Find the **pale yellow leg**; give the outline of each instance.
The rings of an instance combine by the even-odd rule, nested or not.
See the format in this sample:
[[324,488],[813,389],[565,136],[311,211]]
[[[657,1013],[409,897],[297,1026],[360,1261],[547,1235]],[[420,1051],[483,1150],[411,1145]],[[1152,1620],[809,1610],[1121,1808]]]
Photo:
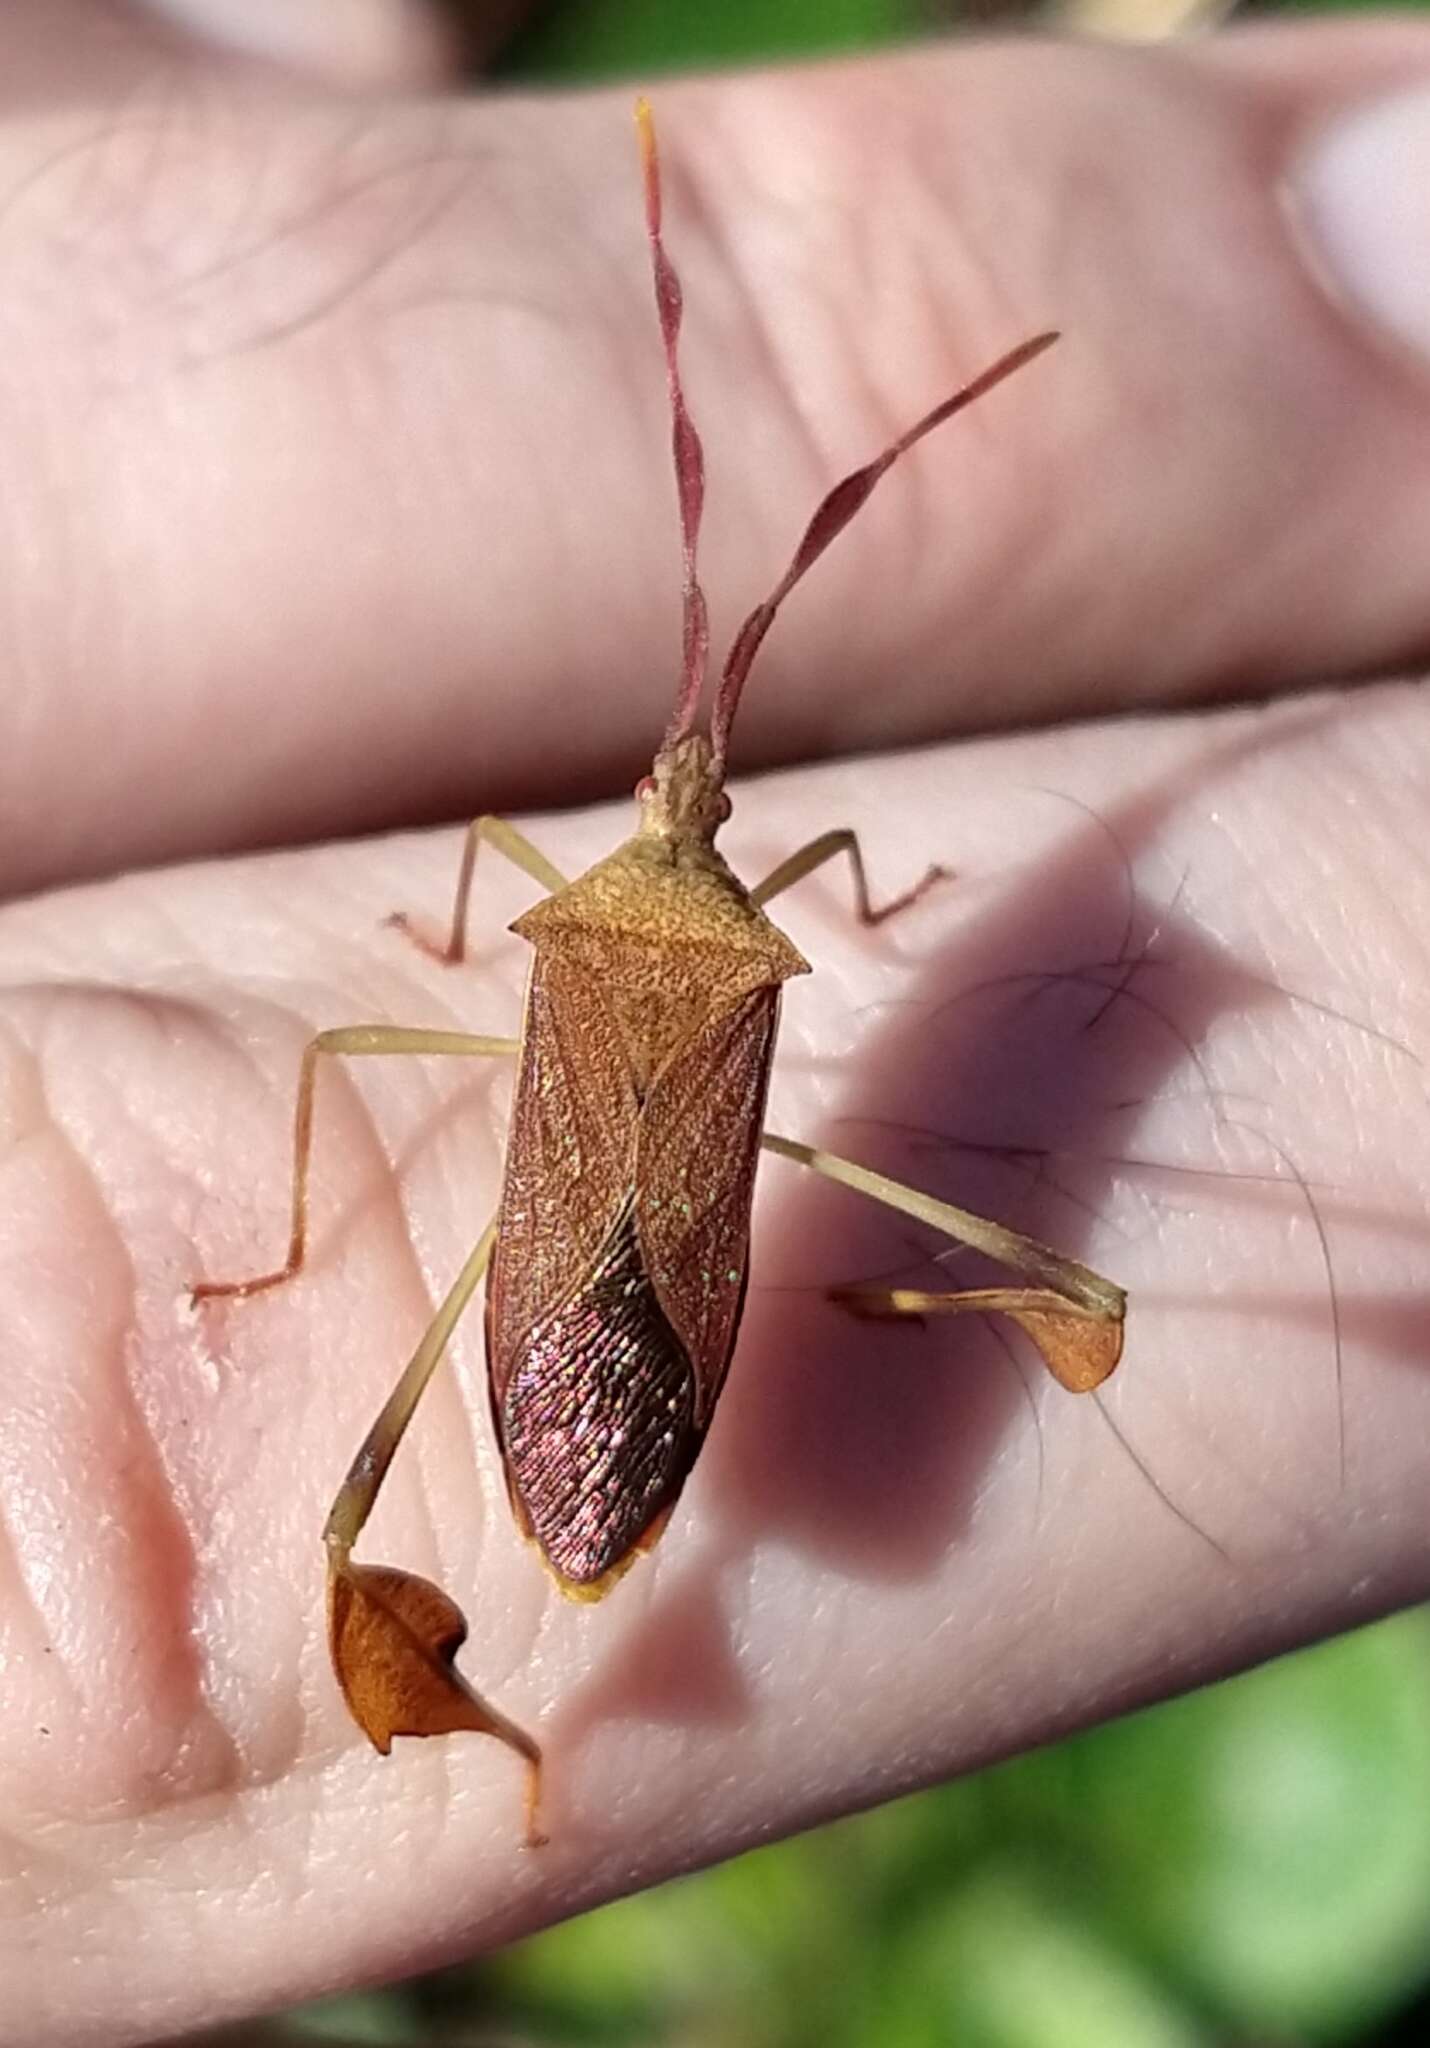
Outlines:
[[327,1551],[330,1645],[335,1671],[351,1713],[377,1748],[386,1755],[395,1735],[445,1734],[462,1730],[491,1734],[522,1757],[526,1767],[525,1818],[528,1845],[540,1845],[541,1754],[534,1740],[480,1695],[454,1668],[453,1660],[467,1633],[466,1619],[451,1598],[431,1582],[392,1567],[353,1564],[350,1554],[371,1512],[392,1461],[422,1395],[490,1261],[497,1231],[495,1221],[489,1223],[372,1425],[335,1498],[323,1533]]
[[303,1266],[306,1251],[308,1186],[313,1134],[313,1107],[318,1059],[324,1055],[357,1056],[419,1055],[507,1057],[519,1051],[518,1039],[384,1025],[358,1025],[327,1030],[314,1037],[304,1049],[295,1112],[290,1236],[286,1258],[280,1269],[238,1282],[197,1282],[190,1291],[193,1302],[220,1297],[245,1298],[293,1277]]
[[419,948],[443,964],[457,965],[465,958],[468,911],[479,846],[485,842],[538,883],[550,895],[566,887],[566,879],[527,837],[502,818],[485,814],[470,823],[465,837],[449,935],[446,946],[438,947],[414,928],[405,912],[393,912],[385,922],[402,932]]
[[765,1148],[921,1222],[1027,1276],[1033,1286],[934,1293],[905,1289],[849,1287],[834,1290],[832,1297],[864,1316],[904,1316],[995,1311],[1009,1316],[1033,1339],[1053,1375],[1071,1391],[1091,1391],[1111,1374],[1121,1355],[1126,1299],[1123,1289],[1090,1269],[1029,1238],[833,1154],[766,1132],[761,1141]]
[[496,1223],[494,1218],[486,1227],[367,1434],[334,1501],[324,1529],[324,1541],[332,1552],[350,1553],[371,1512],[398,1445],[468,1303],[485,1275],[495,1245]]
[[917,884],[877,909],[872,904],[862,852],[856,833],[851,828],[839,828],[826,832],[786,858],[750,893],[755,905],[762,906],[842,853],[849,857],[855,894],[856,912],[861,923],[872,927],[912,905],[935,883],[950,876],[951,871],[937,864],[931,865]]

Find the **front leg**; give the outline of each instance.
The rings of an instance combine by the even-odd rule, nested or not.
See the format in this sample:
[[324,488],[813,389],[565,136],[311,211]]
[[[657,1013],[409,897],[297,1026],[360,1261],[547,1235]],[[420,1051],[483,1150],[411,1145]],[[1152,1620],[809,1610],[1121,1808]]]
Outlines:
[[997,1223],[979,1217],[834,1154],[765,1131],[760,1140],[764,1148],[937,1229],[956,1242],[982,1252],[1035,1282],[1031,1286],[942,1292],[860,1287],[837,1288],[831,1296],[860,1314],[885,1317],[996,1311],[1009,1317],[1033,1340],[1053,1376],[1072,1392],[1092,1391],[1110,1375],[1121,1357],[1126,1300],[1124,1290],[1087,1267]]
[[457,965],[465,959],[469,905],[480,844],[486,843],[539,884],[549,894],[556,894],[566,886],[566,879],[526,836],[499,816],[482,815],[470,823],[465,836],[448,939],[441,947],[416,930],[405,912],[395,910],[384,922],[403,933],[421,950],[444,965]]
[[189,1290],[193,1302],[221,1297],[244,1298],[278,1285],[300,1272],[306,1257],[308,1187],[313,1135],[313,1106],[318,1060],[325,1056],[437,1055],[510,1057],[520,1049],[515,1039],[384,1025],[358,1025],[327,1030],[314,1037],[304,1049],[295,1109],[290,1233],[286,1257],[280,1268],[248,1279],[227,1282],[200,1281]]

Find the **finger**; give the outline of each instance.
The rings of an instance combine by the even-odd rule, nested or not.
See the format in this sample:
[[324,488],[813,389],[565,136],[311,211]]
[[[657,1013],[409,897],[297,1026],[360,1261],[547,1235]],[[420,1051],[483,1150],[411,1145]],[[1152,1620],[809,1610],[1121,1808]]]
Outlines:
[[[1136,748],[1118,723],[780,777],[735,813],[726,850],[751,877],[832,822],[860,828],[875,889],[893,891],[938,858],[960,877],[897,924],[860,938],[833,870],[775,906],[818,972],[791,986],[769,1122],[1049,1238],[1129,1287],[1128,1351],[1102,1407],[1019,1374],[972,1324],[899,1331],[842,1322],[820,1289],[920,1265],[903,1226],[772,1159],[762,1166],[749,1309],[712,1435],[663,1543],[598,1607],[562,1604],[512,1530],[490,1436],[478,1322],[469,1319],[405,1441],[361,1553],[439,1578],[473,1619],[463,1665],[502,1712],[537,1732],[547,1751],[549,1850],[522,1852],[519,1766],[489,1739],[399,1743],[384,1762],[350,1728],[324,1658],[320,1530],[337,1479],[495,1200],[508,1084],[473,1066],[374,1061],[323,1077],[318,1101],[311,1270],[268,1299],[190,1314],[186,1284],[272,1265],[285,1240],[291,1107],[300,1047],[313,1027],[374,1018],[500,1032],[518,1015],[525,948],[500,930],[531,892],[521,876],[481,873],[477,965],[448,976],[377,922],[393,906],[441,921],[458,851],[455,833],[155,875],[4,912],[0,1164],[0,1644],[7,1680],[0,1799],[14,1894],[0,1961],[11,2038],[128,2041],[436,1960],[843,1809],[883,1798],[1426,1593],[1422,1453],[1430,1428],[1421,1272],[1430,1199],[1424,1081],[1430,880],[1418,824],[1428,736],[1421,694],[1406,690],[1139,726]],[[610,809],[545,822],[539,842],[570,873],[606,851],[631,818]],[[186,1942],[134,1941],[135,1921],[182,1892]]]
[[[678,665],[678,550],[661,361],[624,98],[363,109],[257,101],[227,83],[214,113],[190,70],[155,85],[152,58],[116,117],[64,147],[22,119],[5,133],[12,324],[0,402],[12,487],[4,601],[12,682],[0,711],[0,870],[11,888],[127,861],[565,796],[637,774],[665,717]],[[1310,31],[1161,55],[1023,44],[672,89],[663,101],[669,242],[686,282],[685,381],[709,460],[704,568],[720,636],[777,577],[819,492],[942,393],[1028,332],[1057,321],[1064,343],[909,456],[787,604],[759,659],[734,741],[739,764],[1010,721],[1288,686],[1327,670],[1375,669],[1425,642],[1429,387],[1371,324],[1328,296],[1302,205],[1294,223],[1284,193],[1322,129],[1404,83],[1430,39],[1409,26]]]

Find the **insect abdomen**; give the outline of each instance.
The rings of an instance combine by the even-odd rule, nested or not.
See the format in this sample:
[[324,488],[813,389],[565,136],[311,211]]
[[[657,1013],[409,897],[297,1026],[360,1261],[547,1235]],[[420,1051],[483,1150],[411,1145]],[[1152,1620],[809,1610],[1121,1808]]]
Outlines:
[[696,1455],[695,1380],[689,1357],[661,1309],[644,1264],[632,1201],[625,1203],[589,1276],[568,1301],[533,1329],[507,1381],[499,1417],[511,1484],[537,1543],[560,1576],[578,1586],[589,1586],[623,1561],[651,1522],[677,1493]]

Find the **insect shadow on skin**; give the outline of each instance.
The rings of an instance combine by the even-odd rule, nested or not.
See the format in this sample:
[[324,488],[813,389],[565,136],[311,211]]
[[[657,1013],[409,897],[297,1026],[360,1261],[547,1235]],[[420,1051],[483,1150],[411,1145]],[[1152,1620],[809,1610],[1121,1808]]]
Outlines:
[[[1204,778],[1177,771],[1073,827],[931,954],[922,946],[912,962],[912,986],[846,1063],[855,1081],[831,1114],[842,1147],[857,1130],[860,1154],[886,1170],[1081,1252],[1096,1218],[1129,1236],[1155,1231],[1161,1196],[1179,1168],[1136,1161],[1138,1122],[1170,1091],[1195,1095],[1196,1198],[1295,1220],[1305,1214],[1303,1187],[1253,1140],[1246,1175],[1217,1163],[1216,1136],[1225,1111],[1197,1050],[1225,1018],[1290,1007],[1295,999],[1254,973],[1176,907],[1178,891],[1144,896],[1131,875],[1139,851],[1156,851]],[[1011,1430],[1039,1425],[1028,1413],[1028,1386],[998,1340],[1000,1324],[850,1325],[825,1295],[831,1278],[878,1276],[909,1266],[916,1225],[805,1179],[766,1178],[739,1358],[699,1467],[700,1537],[663,1557],[660,1581],[595,1676],[553,1713],[549,1739],[565,1751],[607,1721],[736,1726],[754,1711],[733,1653],[726,1592],[739,1594],[755,1547],[782,1546],[849,1583],[888,1588],[919,1582],[969,1535],[977,1497]],[[1249,1554],[1243,1522],[1205,1527],[1178,1504],[1177,1486],[1196,1476],[1161,1438],[1139,1439],[1135,1420],[1120,1425],[1127,1451],[1195,1544],[1234,1570]],[[1331,1305],[1315,1255],[1305,1257],[1305,1289],[1278,1297],[1277,1313],[1304,1322],[1316,1345],[1307,1370],[1325,1372],[1328,1462],[1334,1466],[1337,1438]],[[1155,932],[1154,958],[1174,969],[1145,1001],[1136,971],[1145,939]],[[1231,1511],[1257,1512],[1259,1475],[1232,1473]],[[1041,1544],[1036,1476],[1028,1493],[1027,1548]],[[957,1252],[933,1285],[974,1280]],[[1249,747],[1240,739],[1205,769],[1210,782]],[[1144,1378],[1156,1380],[1163,1357],[1140,1347]],[[1011,1585],[1026,1572],[1027,1550],[1006,1560]],[[1159,1305],[1160,1289],[1137,1296],[1144,1310]],[[1264,1108],[1274,1133],[1280,1106]]]
[[252,1295],[294,1276],[305,1262],[315,1077],[324,1055],[519,1056],[500,1210],[476,1244],[339,1488],[327,1523],[329,1638],[335,1672],[353,1717],[384,1754],[397,1734],[492,1733],[527,1762],[527,1841],[537,1843],[541,1754],[534,1740],[454,1670],[467,1621],[445,1590],[400,1568],[355,1562],[352,1553],[425,1387],[483,1278],[491,1403],[512,1510],[560,1589],[573,1599],[600,1599],[661,1534],[704,1440],[729,1364],[746,1294],[750,1204],[759,1152],[767,1149],[988,1253],[1001,1268],[995,1285],[908,1295],[864,1288],[844,1296],[863,1315],[997,1311],[1030,1335],[1054,1376],[1073,1392],[1098,1386],[1120,1358],[1125,1297],[1114,1283],[1029,1238],[764,1127],[765,1098],[782,984],[809,968],[762,907],[833,859],[848,860],[861,921],[879,924],[940,878],[937,868],[874,908],[854,833],[836,828],[792,853],[752,890],[737,881],[712,844],[731,807],[724,791],[729,735],[745,677],[781,603],[898,459],[926,435],[1043,352],[1055,337],[1044,332],[1012,350],[832,489],[815,512],[782,579],[736,634],[703,731],[709,623],[694,561],[703,500],[703,455],[676,372],[681,292],[664,250],[653,127],[645,103],[638,108],[648,231],[669,387],[684,562],[684,658],[674,714],[639,794],[638,832],[574,883],[504,820],[480,819],[468,832],[445,961],[463,960],[478,846],[506,855],[548,893],[512,927],[535,948],[520,1040],[382,1024],[330,1029],[306,1047],[297,1097],[290,1247],[281,1268],[242,1280],[196,1282],[193,1299]]
[[[860,1152],[903,1177],[1014,1219],[1020,1228],[1080,1250],[1092,1216],[1142,1236],[1173,1206],[1302,1220],[1311,1201],[1327,1229],[1367,1221],[1355,1192],[1297,1181],[1297,1105],[1223,1098],[1202,1049],[1225,1018],[1290,1012],[1317,1035],[1377,1038],[1402,1058],[1415,1053],[1336,1001],[1280,985],[1209,936],[1184,907],[1179,882],[1155,896],[1134,888],[1130,869],[1141,853],[1176,859],[1176,822],[1253,756],[1291,742],[1318,721],[1314,711],[1236,732],[1194,767],[1154,773],[1121,802],[1075,820],[1065,840],[1030,865],[981,913],[960,918],[955,943],[918,967],[912,991],[857,1051],[858,1092],[835,1110],[840,1144],[857,1129]],[[741,1365],[703,1459],[703,1499],[724,1505],[726,1521],[769,1533],[855,1577],[898,1582],[926,1571],[959,1535],[993,1449],[1023,1403],[1005,1371],[985,1369],[973,1330],[866,1329],[854,1347],[813,1287],[813,1274],[880,1274],[907,1262],[909,1224],[796,1184],[761,1230]],[[1306,1250],[1305,1286],[1223,1297],[1156,1286],[1139,1293],[1142,1307],[1188,1307],[1213,1315],[1263,1312],[1318,1339],[1306,1368],[1324,1384],[1329,1481],[1338,1467],[1334,1302],[1315,1251]],[[1192,1112],[1186,1159],[1146,1157],[1136,1133],[1169,1094],[1187,1094]],[[1346,1339],[1390,1349],[1356,1304],[1341,1299]],[[651,1639],[696,1592],[706,1555],[651,1624]],[[1152,1355],[1122,1392],[1132,1409],[1159,1371]],[[1217,1140],[1236,1129],[1246,1172],[1220,1159]],[[1210,1527],[1209,1544],[1242,1551],[1238,1530]],[[1143,1446],[1155,1478],[1164,1445]],[[808,1286],[785,1297],[785,1269]],[[774,1301],[761,1281],[782,1274]]]

